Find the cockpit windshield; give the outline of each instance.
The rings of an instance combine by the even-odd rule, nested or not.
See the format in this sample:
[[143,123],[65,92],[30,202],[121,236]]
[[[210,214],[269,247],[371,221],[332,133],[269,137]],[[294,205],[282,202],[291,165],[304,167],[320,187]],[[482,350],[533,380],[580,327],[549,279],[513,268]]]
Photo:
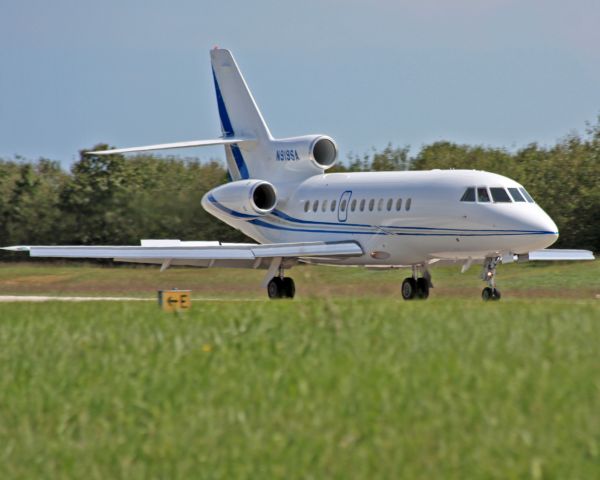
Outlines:
[[481,187],[477,188],[477,201],[480,202],[490,202],[490,200],[488,192],[486,187]]
[[466,202],[474,202],[475,200],[475,189],[474,187],[470,187],[465,190],[465,191],[462,197],[461,196],[461,201]]
[[500,187],[490,187],[490,191],[494,202],[499,203],[511,203],[511,200],[508,194],[504,188]]
[[507,189],[515,202],[526,202],[525,198],[522,195],[519,191],[519,189],[515,187],[512,187]]
[[536,203],[523,187],[509,187],[507,188],[495,186],[489,187],[476,187],[472,186],[466,188],[460,200],[462,202],[468,202],[489,203],[493,201],[495,203],[502,203],[523,202]]
[[535,203],[533,199],[522,186],[519,190],[527,200],[530,203]]

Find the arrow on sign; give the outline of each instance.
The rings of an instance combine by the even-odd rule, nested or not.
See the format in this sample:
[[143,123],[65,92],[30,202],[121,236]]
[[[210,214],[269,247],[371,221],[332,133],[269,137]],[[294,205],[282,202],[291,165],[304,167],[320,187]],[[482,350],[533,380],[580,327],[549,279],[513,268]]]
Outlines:
[[171,297],[167,299],[167,303],[170,305],[171,305],[179,303],[179,300],[175,298]]

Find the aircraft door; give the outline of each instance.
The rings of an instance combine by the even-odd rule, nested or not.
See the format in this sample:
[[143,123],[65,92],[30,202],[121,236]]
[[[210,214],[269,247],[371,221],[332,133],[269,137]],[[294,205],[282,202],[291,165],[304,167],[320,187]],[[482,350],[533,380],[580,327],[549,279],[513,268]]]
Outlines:
[[338,221],[345,222],[347,219],[348,210],[349,210],[350,199],[352,195],[352,191],[344,191],[341,196],[338,203]]

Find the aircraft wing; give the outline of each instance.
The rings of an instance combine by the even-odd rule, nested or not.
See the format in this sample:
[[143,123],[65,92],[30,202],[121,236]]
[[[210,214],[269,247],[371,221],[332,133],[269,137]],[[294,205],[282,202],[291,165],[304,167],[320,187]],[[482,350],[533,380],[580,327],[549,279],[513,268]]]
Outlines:
[[274,259],[296,259],[304,257],[324,257],[339,258],[363,255],[363,251],[359,244],[353,241],[331,242],[313,242],[266,244],[243,244],[212,242],[184,242],[177,240],[142,240],[141,246],[21,246],[5,247],[4,250],[29,253],[31,257],[87,258],[102,259],[111,259],[122,262],[160,264],[165,269],[172,265],[184,265],[202,267],[268,268]]
[[544,249],[542,250],[532,251],[526,256],[529,261],[559,261],[594,260],[595,258],[592,251],[586,250],[553,249],[552,249]]
[[204,146],[221,145],[226,145],[251,142],[255,141],[255,139],[243,137],[220,137],[215,139],[189,141],[161,144],[127,148],[104,150],[84,152],[85,154],[104,155],[127,153],[150,151],[181,148],[200,147]]

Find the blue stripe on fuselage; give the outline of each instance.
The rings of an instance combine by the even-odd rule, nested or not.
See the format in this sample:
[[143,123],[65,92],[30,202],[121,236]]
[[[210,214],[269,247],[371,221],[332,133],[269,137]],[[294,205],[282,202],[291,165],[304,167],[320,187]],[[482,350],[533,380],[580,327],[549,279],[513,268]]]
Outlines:
[[362,231],[338,230],[306,229],[308,228],[291,228],[286,226],[269,223],[264,220],[257,218],[248,221],[255,225],[277,230],[283,230],[297,232],[326,233],[354,235],[380,235],[403,236],[422,236],[455,237],[467,237],[512,236],[542,235],[555,234],[555,232],[543,231],[535,231],[515,233],[502,233],[507,231],[491,231],[499,233],[445,233],[395,232],[386,232],[381,230],[377,230],[378,227],[372,227],[376,230]]

